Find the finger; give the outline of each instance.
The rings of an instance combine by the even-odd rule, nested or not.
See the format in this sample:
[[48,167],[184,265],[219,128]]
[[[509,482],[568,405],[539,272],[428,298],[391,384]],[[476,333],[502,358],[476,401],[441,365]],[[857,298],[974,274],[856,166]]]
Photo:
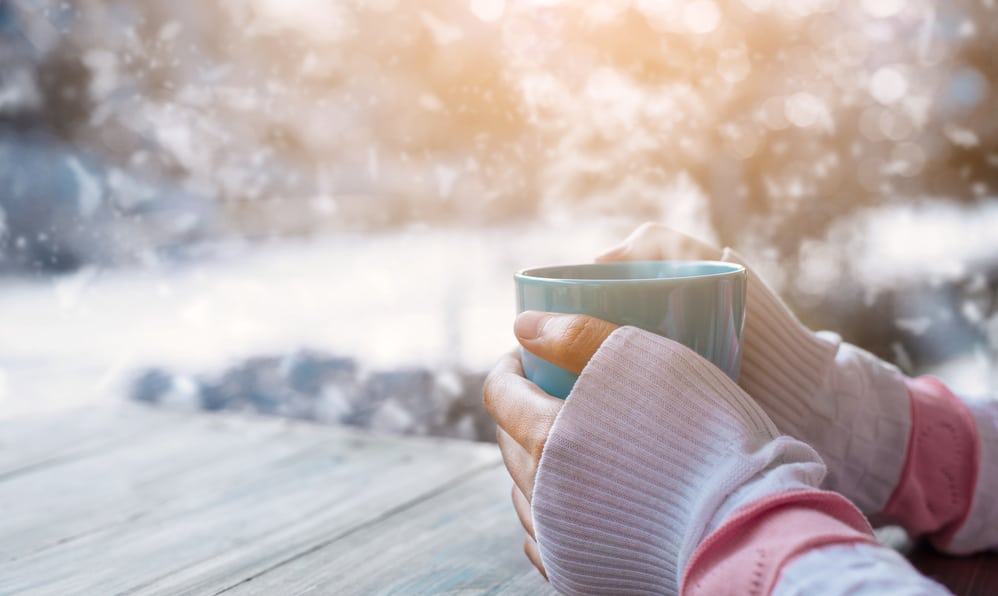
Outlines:
[[584,315],[544,313],[533,311],[526,311],[517,316],[514,331],[518,340],[524,348],[545,361],[565,369],[575,374],[579,374],[609,335],[619,327],[612,323]]
[[535,537],[532,516],[531,506],[528,499],[518,486],[514,485],[511,490],[514,507],[516,511],[521,523],[526,531],[531,537]]
[[535,540],[531,536],[526,536],[524,543],[524,551],[528,558],[543,576],[547,580],[549,580],[541,560],[538,546]]
[[549,395],[524,377],[519,352],[517,350],[502,357],[485,380],[483,391],[483,402],[486,409],[501,428],[528,452],[538,462],[549,431],[564,401]]
[[497,441],[501,450],[504,463],[517,488],[525,494],[532,494],[539,458],[535,459],[529,452],[500,427],[497,431]]
[[596,262],[646,260],[691,259],[714,260],[721,258],[722,254],[721,250],[703,241],[663,225],[649,222],[641,225],[621,243],[605,252],[596,258]]

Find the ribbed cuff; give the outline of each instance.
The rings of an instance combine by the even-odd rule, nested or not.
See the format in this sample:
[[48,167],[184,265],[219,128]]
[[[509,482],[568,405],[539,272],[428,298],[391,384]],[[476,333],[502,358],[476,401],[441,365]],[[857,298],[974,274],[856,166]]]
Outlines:
[[966,406],[939,381],[929,376],[908,381],[911,398],[911,430],[906,459],[899,482],[884,511],[886,516],[901,525],[916,539],[928,534],[938,548],[945,550],[958,532],[966,523],[970,514],[980,466],[980,448],[974,418]]
[[743,257],[732,249],[726,247],[722,260],[744,265],[748,272],[748,281],[745,326],[743,333],[743,359],[739,384],[751,395],[762,402],[764,408],[781,430],[802,438],[796,432],[809,414],[808,407],[800,400],[801,395],[816,395],[826,380],[838,349],[838,341],[825,334],[820,337],[804,326],[769,287],[749,266]]
[[788,562],[781,571],[771,596],[797,596],[815,594],[826,596],[851,596],[910,595],[927,596],[952,594],[946,588],[921,575],[901,554],[890,548],[878,545],[858,543],[854,544],[833,544],[810,550]]
[[[897,484],[904,462],[910,427],[910,402],[902,373],[871,354],[841,341],[836,335],[827,333],[814,334],[800,323],[774,293],[750,270],[740,384],[760,405],[781,431],[808,443],[818,451],[828,468],[825,487],[844,495],[868,515],[882,511]],[[728,249],[723,258],[744,264],[740,256]]]
[[966,554],[983,551],[998,551],[998,469],[998,401],[992,398],[977,400],[960,399],[971,415],[975,426],[979,452],[979,464],[976,476],[976,484],[969,513],[962,526],[945,546],[945,552],[952,554]]
[[[824,468],[814,450],[788,437],[777,438],[777,429],[755,403],[717,368],[689,350],[669,340],[628,326],[613,332],[586,367],[553,424],[539,464],[532,501],[535,531],[542,560],[552,585],[563,592],[583,594],[634,592],[676,594],[685,562],[713,524],[718,512],[729,508],[732,496],[766,494],[800,487],[803,479],[820,478]],[[767,490],[740,490],[764,482]]]
[[759,596],[771,593],[782,569],[790,560],[811,550],[834,544],[877,544],[868,522],[852,504],[836,493],[814,490],[806,490],[782,494],[759,500],[739,511],[703,541],[692,558],[683,583],[682,593],[689,595],[707,595],[730,593],[735,585],[739,594]]

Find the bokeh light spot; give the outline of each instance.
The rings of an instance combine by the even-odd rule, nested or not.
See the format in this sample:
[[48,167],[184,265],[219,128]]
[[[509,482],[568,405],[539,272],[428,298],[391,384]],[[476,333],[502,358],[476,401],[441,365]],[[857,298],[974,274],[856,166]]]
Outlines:
[[903,0],[863,0],[862,5],[864,10],[871,16],[881,18],[887,18],[897,15],[902,9],[904,5]]
[[748,77],[751,72],[751,64],[747,55],[743,48],[724,50],[719,57],[717,68],[718,74],[729,83],[736,83]]
[[812,126],[818,123],[826,109],[820,99],[809,93],[803,92],[798,92],[788,98],[785,105],[785,114],[787,119],[796,126],[804,128]]
[[870,79],[870,92],[876,101],[882,104],[887,105],[895,103],[902,99],[908,91],[908,81],[902,73],[899,68],[892,66],[885,66],[877,70]]
[[498,21],[503,15],[505,11],[505,0],[471,0],[470,5],[471,12],[482,21],[489,22]]
[[720,23],[721,17],[720,11],[716,3],[710,0],[697,0],[687,4],[683,12],[683,21],[688,30],[694,33],[703,34],[708,33],[716,29]]

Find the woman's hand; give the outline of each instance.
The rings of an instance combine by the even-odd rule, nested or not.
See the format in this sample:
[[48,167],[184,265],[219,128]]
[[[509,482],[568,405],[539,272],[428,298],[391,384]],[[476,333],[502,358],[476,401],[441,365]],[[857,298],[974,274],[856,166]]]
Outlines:
[[596,260],[617,261],[673,259],[718,259],[745,265],[748,276],[739,386],[752,396],[783,433],[802,439],[817,450],[829,468],[825,486],[846,496],[868,515],[878,515],[889,505],[905,463],[905,456],[911,429],[911,402],[904,378],[895,368],[831,335],[817,335],[803,325],[740,255],[729,249],[723,252],[659,224],[644,223],[622,243]]
[[[549,395],[524,377],[519,350],[506,354],[497,364],[485,381],[483,395],[484,406],[498,423],[497,439],[508,471],[514,482],[512,493],[514,506],[527,534],[524,546],[527,556],[546,578],[535,539],[530,503],[539,462],[552,425],[564,401]],[[583,315],[554,314],[528,311],[518,315],[513,330],[521,345],[536,356],[576,374],[580,373],[605,340],[618,327],[611,323]]]
[[[530,502],[539,461],[551,427],[564,401],[549,395],[524,377],[519,349],[506,355],[499,361],[486,380],[483,395],[486,408],[498,424],[497,438],[507,469],[513,480],[512,499],[519,518],[527,533],[524,546],[527,556],[541,572],[546,574],[541,561],[534,533]],[[528,311],[517,317],[514,327],[515,335],[522,346],[542,359],[579,375],[605,339],[618,327],[610,323],[582,315],[552,314]],[[598,262],[633,260],[689,259],[719,259],[721,250],[659,224],[645,223],[619,245],[597,258]]]

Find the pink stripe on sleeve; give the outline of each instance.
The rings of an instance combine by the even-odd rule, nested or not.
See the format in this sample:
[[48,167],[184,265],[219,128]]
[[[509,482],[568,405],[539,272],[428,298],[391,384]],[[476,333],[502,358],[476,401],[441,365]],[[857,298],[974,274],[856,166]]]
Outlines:
[[834,544],[876,544],[871,528],[863,515],[850,502],[840,495],[825,491],[809,490],[785,493],[765,499],[739,511],[705,539],[693,554],[683,579],[681,593],[690,596],[732,594],[766,595],[772,592],[783,566],[796,557],[813,549]]
[[906,380],[911,400],[911,431],[905,464],[898,485],[885,507],[884,514],[887,518],[900,524],[914,537],[929,536],[936,545],[945,547],[965,522],[971,510],[979,470],[980,446],[976,425],[970,410],[941,382],[931,376]]

